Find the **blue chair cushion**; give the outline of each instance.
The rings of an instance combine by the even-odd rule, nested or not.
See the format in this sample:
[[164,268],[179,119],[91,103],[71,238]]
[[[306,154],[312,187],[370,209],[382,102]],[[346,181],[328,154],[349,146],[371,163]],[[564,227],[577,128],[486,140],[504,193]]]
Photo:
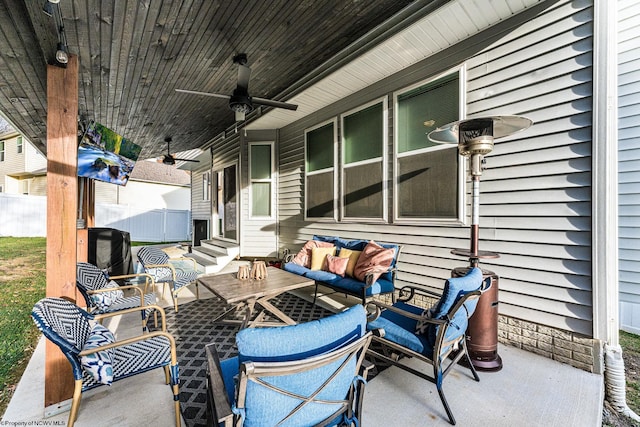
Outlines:
[[235,378],[239,372],[239,362],[237,356],[220,361],[220,367],[225,390],[227,394],[230,404],[235,401]]
[[[455,278],[451,278],[446,281],[443,292],[440,299],[434,308],[432,316],[437,319],[442,319],[462,296],[470,292],[478,290],[482,286],[483,277],[481,269],[476,266],[468,271],[465,276]],[[476,299],[465,304],[470,315],[472,314],[478,301]]]
[[[113,365],[114,349],[108,349],[82,356],[81,357],[81,364],[84,370],[93,377],[94,380],[102,384],[111,385],[114,376]],[[81,350],[87,350],[96,348],[105,345],[113,343],[115,338],[112,332],[100,324],[97,323],[93,325],[87,341]]]
[[[386,310],[375,320],[368,323],[367,327],[369,330],[382,329],[385,331],[384,338],[395,343],[419,353],[424,354],[428,357],[431,357],[432,349],[433,346],[428,342],[426,336],[415,334],[417,321],[389,310]],[[418,307],[402,302],[396,302],[393,306],[404,311],[414,314],[421,314],[422,309]]]
[[[297,325],[273,328],[253,329],[244,329],[237,334],[236,339],[240,362],[259,361],[287,361],[298,360],[327,353],[359,338],[365,333],[366,317],[364,308],[359,304],[337,314],[318,320]],[[271,390],[257,383],[249,382],[247,386],[245,408],[245,426],[268,425],[278,422],[301,403],[300,399]],[[338,360],[322,367],[290,375],[261,378],[267,383],[295,394],[309,396],[317,391],[321,386],[336,370],[343,360]],[[354,378],[356,360],[352,358],[344,369],[340,371],[318,395],[317,399],[337,400],[345,398]],[[339,409],[339,405],[310,403],[281,425],[286,426],[313,425],[327,418]]]
[[241,330],[236,337],[240,363],[248,361],[286,361],[297,360],[325,353],[345,344],[356,340],[364,334],[366,326],[366,315],[364,309],[361,305],[356,305],[340,313],[321,319],[296,325],[271,328],[250,328]]

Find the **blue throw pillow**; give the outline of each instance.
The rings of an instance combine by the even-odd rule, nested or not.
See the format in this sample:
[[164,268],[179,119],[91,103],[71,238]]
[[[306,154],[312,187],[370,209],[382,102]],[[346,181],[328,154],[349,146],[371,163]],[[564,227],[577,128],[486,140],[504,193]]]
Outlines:
[[112,304],[117,300],[123,297],[123,292],[119,289],[119,285],[114,281],[110,281],[103,289],[114,289],[111,291],[101,292],[97,292],[90,295],[90,299],[92,304],[99,310],[103,313]]
[[[114,349],[105,350],[89,354],[81,357],[81,364],[84,369],[88,373],[98,382],[103,384],[110,385],[113,380],[113,367]],[[96,323],[93,326],[88,339],[81,350],[87,350],[92,349],[115,342],[115,338],[112,332],[101,324]]]

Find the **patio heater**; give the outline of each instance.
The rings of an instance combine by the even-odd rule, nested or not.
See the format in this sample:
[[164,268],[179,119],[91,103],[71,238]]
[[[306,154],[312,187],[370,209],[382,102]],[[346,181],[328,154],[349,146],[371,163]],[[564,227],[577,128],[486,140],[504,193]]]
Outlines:
[[[530,119],[519,116],[494,116],[462,120],[439,127],[428,134],[428,138],[433,142],[447,144],[457,144],[460,155],[470,158],[469,171],[472,183],[470,242],[470,249],[453,249],[451,254],[467,257],[470,263],[469,267],[457,267],[452,270],[452,277],[464,276],[470,268],[477,267],[480,259],[498,258],[499,254],[492,252],[479,250],[479,185],[484,165],[484,156],[492,151],[495,139],[505,137],[529,127],[533,123]],[[497,351],[498,339],[498,277],[494,272],[483,269],[483,277],[492,277],[492,286],[479,300],[475,313],[469,320],[467,332],[468,348],[474,367],[482,371],[499,371],[502,367],[502,361]]]

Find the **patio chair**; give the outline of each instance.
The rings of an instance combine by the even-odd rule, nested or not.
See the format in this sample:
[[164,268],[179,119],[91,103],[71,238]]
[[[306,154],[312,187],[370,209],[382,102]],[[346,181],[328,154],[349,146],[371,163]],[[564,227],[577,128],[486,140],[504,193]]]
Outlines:
[[192,283],[196,283],[196,298],[199,298],[199,294],[198,285],[196,281],[198,274],[196,262],[193,258],[184,257],[174,258],[170,258],[168,254],[158,247],[148,246],[142,246],[136,254],[145,273],[150,274],[154,279],[155,283],[164,283],[162,294],[164,299],[164,289],[169,286],[174,304],[175,311],[178,312],[178,293],[188,285]]
[[207,413],[209,426],[239,426],[270,425],[275,426],[348,425],[358,425],[367,374],[372,365],[363,360],[371,339],[371,333],[366,332],[366,312],[360,304],[343,312],[322,319],[301,324],[273,328],[243,329],[236,336],[238,356],[220,361],[214,344],[207,345],[206,350],[209,364]]
[[[57,345],[71,364],[75,383],[71,408],[68,421],[68,427],[72,427],[77,418],[82,393],[93,388],[157,368],[164,367],[166,383],[171,385],[175,408],[175,422],[178,427],[182,424],[179,408],[179,371],[174,338],[166,330],[164,310],[158,306],[153,306],[161,315],[162,323],[161,330],[121,340],[115,340],[113,333],[99,323],[93,321],[113,316],[119,313],[108,313],[94,316],[66,299],[47,297],[36,303],[31,314],[37,326],[50,341]],[[121,313],[144,311],[144,306],[121,311]]]
[[[442,295],[421,288],[407,287],[402,288],[397,302],[390,306],[376,301],[368,303],[367,310],[376,312],[366,327],[373,332],[373,342],[381,344],[368,352],[372,358],[382,360],[436,384],[438,392],[451,424],[455,425],[456,421],[444,395],[443,381],[451,370],[463,357],[475,380],[479,381],[478,375],[471,361],[467,348],[465,334],[468,324],[468,319],[474,312],[478,299],[491,285],[491,277],[483,278],[482,271],[476,267],[467,272],[463,277],[451,278],[446,281]],[[432,376],[404,364],[399,361],[404,356],[413,357],[432,366]],[[407,303],[419,295],[440,298],[434,306],[429,310]]]
[[[88,311],[93,314],[113,313],[136,307],[149,306],[156,304],[156,294],[148,291],[150,282],[153,291],[153,278],[148,274],[133,274],[108,277],[106,273],[93,264],[84,262],[77,262],[76,284],[85,301]],[[134,279],[132,278],[145,278],[145,284],[143,289],[136,285],[119,286],[114,280]],[[147,331],[147,323],[148,315],[154,310],[148,309],[140,311],[143,325],[143,331]],[[132,290],[135,295],[125,296],[123,291]],[[157,313],[154,320],[157,328]]]

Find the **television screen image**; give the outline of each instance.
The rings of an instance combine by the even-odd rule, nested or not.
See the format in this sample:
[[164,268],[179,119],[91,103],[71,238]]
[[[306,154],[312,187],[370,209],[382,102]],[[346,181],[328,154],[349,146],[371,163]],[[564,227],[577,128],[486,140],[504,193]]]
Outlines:
[[126,185],[140,153],[141,147],[124,138],[120,135],[98,123],[94,123],[89,126],[82,139],[78,148],[78,176],[120,185]]

